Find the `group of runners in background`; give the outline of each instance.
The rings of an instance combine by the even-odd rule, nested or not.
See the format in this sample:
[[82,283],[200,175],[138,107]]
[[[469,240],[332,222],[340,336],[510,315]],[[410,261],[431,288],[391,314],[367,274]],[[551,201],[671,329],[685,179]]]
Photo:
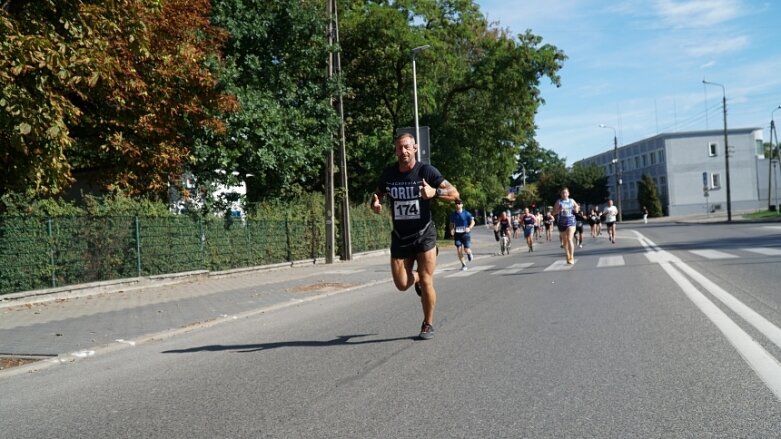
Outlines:
[[574,247],[583,248],[584,225],[589,224],[591,236],[595,238],[602,235],[602,224],[606,226],[609,240],[615,245],[615,231],[616,219],[618,212],[612,200],[608,200],[606,207],[601,211],[597,205],[586,211],[573,199],[569,197],[569,190],[565,186],[560,193],[560,198],[556,201],[551,209],[546,209],[544,213],[539,211],[533,213],[526,207],[522,213],[515,215],[511,215],[504,211],[493,217],[491,222],[486,221],[488,228],[493,227],[497,241],[506,236],[510,239],[518,239],[522,231],[526,241],[528,252],[534,252],[534,240],[542,241],[543,233],[546,241],[551,241],[554,227],[559,231],[560,243],[565,252],[566,264],[574,264]]

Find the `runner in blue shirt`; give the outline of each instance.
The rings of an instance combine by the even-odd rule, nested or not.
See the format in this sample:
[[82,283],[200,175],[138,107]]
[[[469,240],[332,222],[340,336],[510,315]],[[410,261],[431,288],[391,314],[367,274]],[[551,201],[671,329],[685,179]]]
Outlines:
[[464,260],[464,253],[468,260],[472,261],[473,257],[471,249],[471,231],[474,227],[475,223],[474,219],[470,212],[464,210],[462,200],[459,199],[455,201],[456,210],[450,214],[450,232],[453,237],[457,252],[458,258],[462,265],[461,271],[467,271],[467,266]]

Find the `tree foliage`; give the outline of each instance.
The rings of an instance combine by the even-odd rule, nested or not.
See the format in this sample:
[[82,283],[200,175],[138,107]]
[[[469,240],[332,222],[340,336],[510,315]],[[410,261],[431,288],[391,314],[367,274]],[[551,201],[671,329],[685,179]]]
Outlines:
[[[424,45],[431,47],[416,54],[420,123],[431,128],[431,160],[474,207],[495,205],[502,197],[520,160],[527,160],[532,182],[539,180],[539,196],[544,198],[544,176],[551,182],[566,172],[558,156],[536,145],[534,118],[543,100],[538,86],[544,78],[559,86],[558,72],[566,58],[563,52],[528,31],[517,36],[488,22],[473,0],[340,0],[340,45],[329,45],[326,31],[329,18],[322,0],[84,0],[77,2],[62,0],[5,0],[0,13],[0,162],[8,171],[0,177],[0,192],[28,190],[43,197],[63,192],[77,177],[81,186],[159,199],[183,175],[193,175],[206,195],[212,181],[247,180],[250,200],[262,200],[322,190],[324,159],[338,141],[338,119],[333,103],[338,91],[344,92],[348,156],[347,171],[353,198],[366,197],[381,169],[393,161],[391,142],[395,129],[414,125],[411,49]],[[344,76],[329,77],[326,67],[328,57],[340,52]]]
[[253,174],[248,180],[250,195],[253,200],[293,195],[302,191],[322,190],[323,163],[328,150],[334,146],[336,129],[338,120],[331,101],[337,82],[336,77],[329,80],[326,66],[329,53],[333,48],[328,45],[324,2],[317,0],[216,0],[214,22],[228,31],[230,35],[224,50],[226,66],[222,76],[223,84],[241,103],[241,110],[228,116],[228,135],[224,143],[217,146],[207,140],[199,145],[196,156],[198,172],[205,178],[215,167]]
[[604,168],[595,164],[584,165],[582,164],[575,164],[570,172],[570,179],[569,188],[573,197],[577,197],[578,202],[583,205],[598,205],[606,202],[609,196],[608,183],[608,178],[605,173]]
[[638,183],[638,202],[640,206],[645,206],[648,210],[650,217],[660,217],[664,215],[661,200],[658,194],[656,186],[652,177],[644,173]]
[[3,144],[2,161],[12,172],[2,176],[2,190],[31,190],[42,195],[58,194],[72,182],[73,169],[93,171],[81,178],[104,188],[158,197],[164,194],[169,181],[181,174],[190,157],[190,148],[198,131],[205,129],[221,132],[223,127],[218,115],[235,107],[230,97],[220,93],[207,61],[217,59],[224,34],[209,24],[211,11],[209,0],[124,0],[71,2],[63,0],[28,1],[8,1],[0,14],[0,77],[5,85],[0,96],[0,122]]
[[[473,1],[370,1],[354,0],[345,2],[342,28],[346,81],[350,94],[346,105],[348,113],[348,130],[356,139],[350,150],[351,168],[376,170],[392,159],[391,139],[395,128],[414,125],[414,114],[411,49],[425,45],[431,47],[416,54],[417,79],[420,124],[431,128],[431,162],[459,188],[466,188],[472,205],[491,205],[503,196],[521,150],[535,136],[534,116],[542,100],[537,86],[544,75],[558,85],[557,72],[565,58],[563,53],[529,32],[514,37],[504,30],[491,26]],[[371,190],[374,176],[368,173],[352,180],[351,193],[365,193]]]

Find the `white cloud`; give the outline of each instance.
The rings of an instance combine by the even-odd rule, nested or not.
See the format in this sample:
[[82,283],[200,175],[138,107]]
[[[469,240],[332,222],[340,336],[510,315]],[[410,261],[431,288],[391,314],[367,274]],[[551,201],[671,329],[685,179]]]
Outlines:
[[688,55],[697,57],[706,56],[715,56],[738,51],[748,47],[750,40],[747,36],[736,36],[736,37],[717,40],[710,40],[705,44],[697,43],[684,45],[684,49]]
[[686,0],[682,1],[672,0],[657,0],[655,4],[655,9],[665,23],[675,28],[710,27],[727,22],[742,15],[744,10],[740,0]]

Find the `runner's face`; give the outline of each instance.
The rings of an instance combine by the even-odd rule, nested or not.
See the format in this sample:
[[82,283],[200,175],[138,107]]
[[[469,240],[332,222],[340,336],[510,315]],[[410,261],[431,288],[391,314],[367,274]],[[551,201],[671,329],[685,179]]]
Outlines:
[[395,145],[395,153],[401,163],[410,163],[415,157],[416,150],[416,146],[413,140],[409,137],[405,137],[397,141]]

